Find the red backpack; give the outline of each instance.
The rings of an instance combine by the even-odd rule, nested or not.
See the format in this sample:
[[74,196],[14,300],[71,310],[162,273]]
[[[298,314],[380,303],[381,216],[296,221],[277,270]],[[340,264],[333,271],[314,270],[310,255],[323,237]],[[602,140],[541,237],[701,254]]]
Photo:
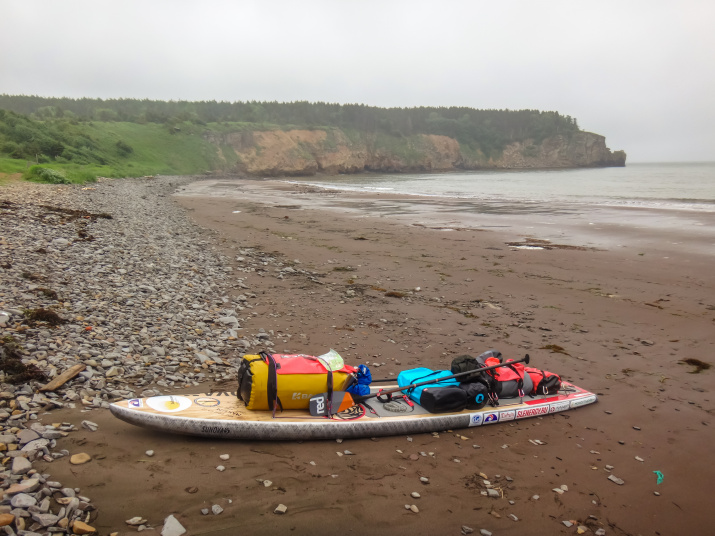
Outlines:
[[[497,398],[511,398],[522,397],[526,394],[530,394],[533,390],[533,383],[531,377],[526,373],[526,369],[522,363],[514,363],[492,370],[487,373],[496,380],[493,390]],[[489,361],[494,359],[498,365],[496,358],[490,358],[485,361],[487,365],[493,364]],[[513,360],[509,359],[503,362],[508,363]]]
[[526,372],[531,379],[533,384],[533,390],[527,394],[536,395],[544,395],[557,393],[561,387],[561,377],[557,374],[531,367],[524,367]]

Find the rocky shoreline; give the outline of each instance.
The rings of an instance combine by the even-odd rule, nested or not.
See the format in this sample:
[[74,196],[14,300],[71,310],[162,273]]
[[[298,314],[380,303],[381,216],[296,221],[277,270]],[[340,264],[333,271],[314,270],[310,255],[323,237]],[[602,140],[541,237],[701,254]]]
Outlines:
[[[57,442],[77,429],[72,423],[54,423],[53,408],[86,409],[107,408],[112,401],[235,378],[233,350],[267,342],[269,334],[260,332],[252,339],[238,333],[240,312],[250,306],[251,292],[229,298],[229,289],[236,286],[229,260],[212,245],[212,234],[191,222],[183,209],[162,199],[195,177],[162,177],[118,180],[103,179],[91,186],[12,185],[0,190],[0,341],[1,375],[0,412],[0,449],[3,453],[2,485],[4,496],[0,510],[0,529],[5,534],[42,534],[65,531],[69,526],[77,534],[90,533],[98,511],[74,484],[53,482],[50,475],[32,468],[37,459],[48,463],[72,454]],[[42,389],[50,382],[63,382],[63,374],[75,376],[56,388]],[[85,419],[82,424],[91,431],[95,424]]]

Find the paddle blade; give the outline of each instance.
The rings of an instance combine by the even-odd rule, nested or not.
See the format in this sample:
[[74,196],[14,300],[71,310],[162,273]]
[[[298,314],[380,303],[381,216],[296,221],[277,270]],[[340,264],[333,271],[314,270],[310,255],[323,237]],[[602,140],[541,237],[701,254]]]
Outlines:
[[332,394],[331,402],[328,404],[328,393],[324,393],[311,397],[309,404],[309,408],[311,416],[325,416],[338,413],[350,408],[356,404],[351,394],[343,391],[337,391]]

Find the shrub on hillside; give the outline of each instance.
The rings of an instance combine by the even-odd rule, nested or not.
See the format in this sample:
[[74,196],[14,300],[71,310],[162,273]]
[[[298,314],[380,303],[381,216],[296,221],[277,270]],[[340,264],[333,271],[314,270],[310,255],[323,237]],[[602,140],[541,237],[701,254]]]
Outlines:
[[121,156],[127,156],[132,153],[133,153],[134,149],[130,145],[120,140],[116,142],[116,146],[118,151]]
[[70,182],[63,172],[56,170],[35,165],[29,168],[26,177],[31,179],[35,179],[44,182],[55,184],[69,184]]

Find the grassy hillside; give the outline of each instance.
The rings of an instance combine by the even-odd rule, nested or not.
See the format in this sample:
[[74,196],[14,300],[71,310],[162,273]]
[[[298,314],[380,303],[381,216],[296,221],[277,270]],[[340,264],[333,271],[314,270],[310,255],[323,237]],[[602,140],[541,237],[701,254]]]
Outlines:
[[[215,146],[204,140],[200,133],[206,128],[191,124],[168,126],[154,123],[144,124],[121,122],[96,122],[82,123],[67,121],[37,121],[18,114],[0,110],[0,173],[23,173],[25,178],[54,182],[85,182],[100,176],[114,177],[139,176],[157,174],[194,174],[221,167]],[[57,173],[42,171],[49,168]]]

